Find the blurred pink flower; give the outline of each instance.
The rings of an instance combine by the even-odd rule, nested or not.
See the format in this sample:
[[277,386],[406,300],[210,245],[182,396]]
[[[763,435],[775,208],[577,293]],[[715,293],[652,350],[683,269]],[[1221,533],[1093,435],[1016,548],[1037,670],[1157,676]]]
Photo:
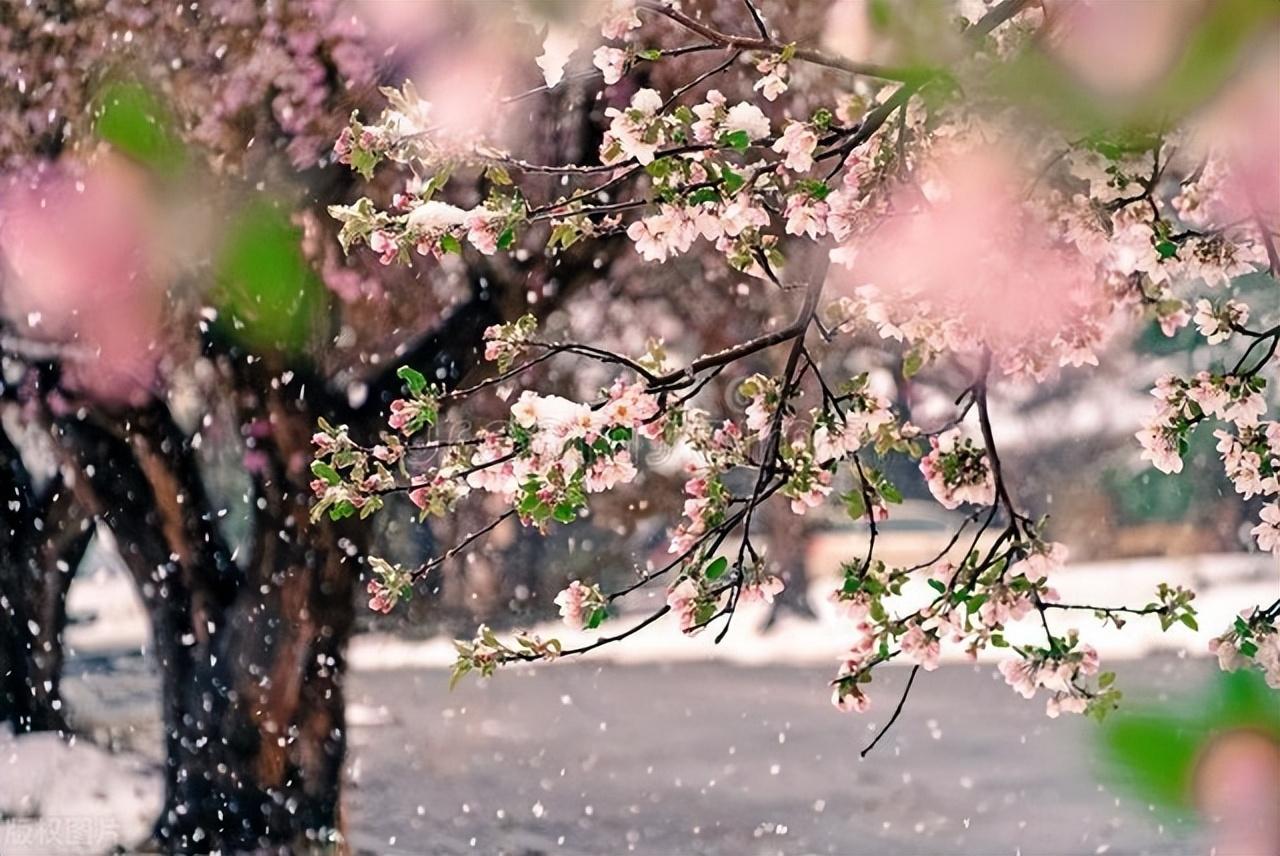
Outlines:
[[1049,53],[1098,95],[1122,98],[1135,96],[1157,84],[1178,58],[1192,29],[1208,4],[1205,0],[1043,0],[1048,34],[1045,44]]
[[983,344],[998,353],[1020,350],[1043,353],[1064,348],[1065,333],[1101,298],[1101,284],[1093,262],[1072,245],[1058,239],[1062,229],[1024,201],[1029,180],[996,145],[942,153],[920,173],[919,183],[902,183],[891,194],[888,217],[870,232],[855,239],[837,255],[851,268],[851,275],[837,276],[835,286],[852,295],[862,285],[872,285],[877,299],[912,325],[932,317],[946,340],[929,343],[935,346],[964,349]]
[[67,386],[104,402],[137,404],[152,394],[162,350],[159,342],[164,304],[159,247],[155,237],[156,213],[142,174],[122,160],[103,156],[84,169],[62,164],[43,165],[23,176],[13,175],[0,191],[0,252],[6,268],[0,293],[3,311],[17,337],[57,345]]

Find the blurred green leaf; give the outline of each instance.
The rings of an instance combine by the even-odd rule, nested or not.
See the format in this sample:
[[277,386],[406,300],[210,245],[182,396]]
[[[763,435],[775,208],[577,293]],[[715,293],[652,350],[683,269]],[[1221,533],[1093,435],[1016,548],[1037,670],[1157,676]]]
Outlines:
[[287,211],[266,202],[251,204],[237,214],[218,257],[217,268],[219,326],[228,335],[254,350],[297,352],[306,346],[326,298],[326,292],[303,256],[301,248],[301,230],[290,222]]
[[99,94],[96,105],[95,131],[99,137],[134,159],[154,169],[165,172],[173,172],[183,164],[185,157],[183,148],[174,131],[172,118],[162,101],[138,83],[114,82],[105,86]]
[[1119,781],[1147,799],[1169,810],[1184,810],[1190,808],[1192,778],[1197,760],[1207,744],[1217,734],[1236,729],[1258,730],[1280,740],[1280,696],[1266,686],[1261,676],[1254,671],[1244,670],[1232,673],[1220,673],[1207,692],[1185,700],[1180,708],[1167,702],[1114,715],[1100,730],[1103,754]]

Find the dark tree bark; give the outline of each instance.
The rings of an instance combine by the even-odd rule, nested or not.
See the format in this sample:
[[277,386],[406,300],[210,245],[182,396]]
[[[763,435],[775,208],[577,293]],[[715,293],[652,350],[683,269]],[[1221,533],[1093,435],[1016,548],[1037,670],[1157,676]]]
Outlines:
[[92,535],[91,521],[82,513],[56,478],[39,493],[16,447],[6,432],[0,430],[0,721],[8,721],[16,732],[67,730],[68,722],[59,691],[63,661],[63,633],[66,623],[66,595],[76,569]]
[[[359,569],[353,557],[364,553],[367,527],[349,522],[310,521],[310,441],[318,416],[345,413],[337,397],[319,393],[324,384],[294,364],[287,383],[283,364],[272,358],[247,359],[232,349],[224,362],[248,448],[253,452],[252,536],[243,568],[231,559],[191,444],[161,403],[120,415],[96,411],[59,420],[54,428],[62,448],[78,473],[75,499],[110,528],[149,614],[154,653],[161,672],[166,751],[164,808],[154,828],[154,845],[170,852],[305,852],[342,845],[341,784],[346,745],[343,679]],[[447,318],[404,356],[405,363],[441,367],[447,383],[454,384],[475,365],[482,329],[500,320],[486,291]],[[365,406],[344,415],[371,432],[395,386],[379,377]]]
[[304,852],[338,842],[341,770],[346,751],[341,678],[353,611],[354,567],[348,567],[333,523],[309,524],[306,466],[314,416],[286,397],[298,391],[280,389],[261,404],[271,431],[255,438],[255,447],[269,462],[254,477],[257,505],[253,545],[244,571],[236,566],[221,535],[190,444],[159,405],[133,415],[120,428],[86,420],[66,420],[58,426],[84,477],[80,498],[112,528],[151,618],[154,652],[161,670],[166,747],[165,806],[154,830],[156,844],[169,852]]

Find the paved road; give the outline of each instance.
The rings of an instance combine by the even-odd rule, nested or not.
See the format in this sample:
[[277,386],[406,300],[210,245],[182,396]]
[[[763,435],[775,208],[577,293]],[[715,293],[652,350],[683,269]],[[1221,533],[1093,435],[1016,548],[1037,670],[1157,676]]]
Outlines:
[[[447,695],[443,671],[364,672],[353,677],[352,697],[362,706],[385,707],[389,723],[353,728],[355,782],[349,818],[357,846],[374,853],[640,854],[1116,854],[1204,852],[1192,829],[1176,820],[1157,818],[1137,801],[1100,783],[1090,723],[1077,718],[1048,720],[1040,703],[1022,701],[985,667],[951,666],[921,675],[896,730],[864,761],[857,752],[887,713],[907,672],[896,669],[877,679],[878,714],[870,719],[838,714],[828,705],[825,670],[781,666],[750,668],[711,664],[620,666],[583,663],[506,673],[482,684],[471,679]],[[1121,679],[1135,697],[1158,685],[1196,684],[1208,675],[1209,663],[1164,657],[1120,667]]]

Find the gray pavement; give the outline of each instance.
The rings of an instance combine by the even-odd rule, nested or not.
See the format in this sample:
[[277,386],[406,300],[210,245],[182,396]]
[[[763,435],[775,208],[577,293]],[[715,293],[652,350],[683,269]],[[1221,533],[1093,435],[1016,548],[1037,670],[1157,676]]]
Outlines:
[[[1114,790],[1095,756],[1095,725],[1081,718],[1046,719],[1041,702],[1020,700],[989,667],[949,666],[920,676],[896,729],[863,761],[857,753],[891,710],[906,671],[888,670],[873,684],[877,708],[864,716],[838,714],[828,703],[826,670],[779,666],[751,668],[714,664],[619,666],[586,662],[504,673],[487,682],[467,681],[447,694],[445,672],[425,670],[356,673],[350,695],[363,706],[384,707],[390,722],[353,729],[353,773],[349,820],[356,845],[366,852],[394,854],[811,854],[1166,854],[1206,852],[1189,823],[1155,813],[1122,790]],[[1161,657],[1119,666],[1130,696],[1151,698],[1160,686],[1196,686],[1210,674],[1210,663]]]

